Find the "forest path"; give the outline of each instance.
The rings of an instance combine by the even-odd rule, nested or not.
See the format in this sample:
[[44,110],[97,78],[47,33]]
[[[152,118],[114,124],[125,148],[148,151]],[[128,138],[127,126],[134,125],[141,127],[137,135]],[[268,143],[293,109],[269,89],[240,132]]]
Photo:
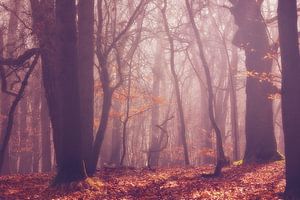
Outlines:
[[279,195],[284,189],[285,184],[284,175],[284,161],[280,161],[268,164],[261,164],[238,166],[232,166],[225,168],[222,176],[217,178],[203,178],[198,175],[202,173],[207,173],[213,168],[205,167],[177,168],[161,169],[153,171],[145,170],[136,170],[114,169],[106,168],[99,172],[94,180],[101,180],[101,185],[100,190],[84,189],[80,191],[66,191],[51,189],[47,188],[53,175],[47,174],[14,175],[0,177],[0,199],[58,199],[62,200],[85,199],[179,199],[269,199],[280,199]]

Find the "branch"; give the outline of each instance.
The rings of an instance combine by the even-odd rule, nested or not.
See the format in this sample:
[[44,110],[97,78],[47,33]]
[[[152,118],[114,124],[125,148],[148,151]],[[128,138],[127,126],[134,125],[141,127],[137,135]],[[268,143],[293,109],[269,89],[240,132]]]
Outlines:
[[173,114],[172,116],[164,120],[161,124],[155,126],[160,129],[163,134],[162,136],[164,136],[165,134],[166,140],[167,141],[163,144],[165,145],[161,145],[163,137],[161,137],[160,144],[159,143],[159,148],[155,149],[151,148],[148,150],[148,153],[153,154],[151,153],[159,152],[165,149],[166,148],[167,148],[169,137],[167,130],[165,130],[164,126],[166,123],[174,118]]
[[6,65],[13,66],[17,67],[22,65],[29,59],[33,56],[37,54],[38,54],[39,50],[38,48],[31,48],[33,49],[26,50],[23,54],[16,58],[1,58],[0,56],[0,65]]
[[0,71],[1,87],[1,91],[5,93],[13,96],[17,96],[17,94],[8,90],[7,87],[7,82],[6,78],[7,76],[5,73],[5,71],[3,65],[14,66],[15,68],[23,66],[25,62],[35,55],[37,56],[39,52],[39,49],[37,48],[32,48],[34,49],[30,49],[24,52],[23,54],[16,58],[9,58],[5,59],[0,57]]
[[139,14],[141,9],[143,5],[144,5],[150,0],[142,0],[136,8],[131,16],[128,21],[125,27],[114,39],[111,44],[105,52],[107,54],[109,54],[111,50],[115,47],[116,44],[122,37],[130,28]]
[[4,160],[4,156],[7,149],[8,144],[10,139],[14,120],[14,114],[16,110],[18,104],[23,96],[30,77],[38,61],[39,55],[36,55],[27,72],[23,80],[20,88],[10,108],[8,115],[8,119],[7,124],[5,130],[3,134],[4,138],[4,140],[0,149],[0,173],[3,166]]
[[0,3],[0,7],[4,8],[5,10],[12,13],[24,26],[26,28],[32,31],[32,29],[29,24],[28,26],[25,21],[20,17],[19,16],[14,10],[10,8],[6,5],[4,3]]
[[17,94],[9,91],[7,88],[7,82],[4,68],[2,68],[4,67],[0,65],[0,70],[1,86],[1,91],[9,95],[13,96],[17,96]]
[[[278,16],[275,16],[269,19],[266,19],[265,22],[266,24],[270,24],[277,21],[278,20]],[[299,12],[300,10],[300,8],[297,8],[297,12]]]

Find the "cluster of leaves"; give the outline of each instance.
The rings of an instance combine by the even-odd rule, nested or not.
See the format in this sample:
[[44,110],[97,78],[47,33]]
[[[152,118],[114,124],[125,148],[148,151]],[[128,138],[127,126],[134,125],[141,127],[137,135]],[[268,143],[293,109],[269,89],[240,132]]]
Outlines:
[[275,163],[265,164],[233,166],[224,169],[224,174],[220,177],[207,179],[200,176],[200,174],[209,172],[211,168],[207,167],[174,168],[153,170],[143,169],[138,170],[126,168],[119,169],[109,168],[105,168],[100,171],[95,178],[87,180],[88,184],[79,184],[82,185],[94,185],[93,187],[63,188],[47,188],[53,175],[47,174],[34,174],[21,176],[17,175],[0,177],[0,199],[103,199],[280,199],[280,193],[283,192],[285,184],[284,177],[284,161],[273,162]]

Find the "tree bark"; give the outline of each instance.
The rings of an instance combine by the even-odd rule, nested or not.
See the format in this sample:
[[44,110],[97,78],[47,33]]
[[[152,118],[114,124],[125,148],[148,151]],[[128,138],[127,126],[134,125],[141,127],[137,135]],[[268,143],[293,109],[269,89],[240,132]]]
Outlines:
[[42,144],[41,146],[42,150],[42,157],[41,155],[42,163],[42,172],[50,172],[52,167],[51,156],[52,158],[51,151],[51,129],[50,124],[49,113],[47,104],[44,92],[43,92],[41,96],[41,115],[40,113],[41,119],[41,124]]
[[[1,139],[0,141],[2,142],[4,138],[4,135],[5,127],[7,123],[7,116],[9,107],[7,105],[10,101],[9,95],[2,92],[1,95],[1,115],[0,113],[1,119]],[[4,175],[5,175],[10,173],[9,160],[9,151],[8,149],[4,156],[4,166],[2,167],[1,174]],[[1,57],[3,57],[4,53],[3,49],[4,47],[4,31],[5,30],[1,29],[0,36],[0,41]],[[4,70],[3,66],[0,66],[1,69],[4,73]],[[2,85],[1,86],[2,88]]]
[[160,153],[159,149],[161,148],[160,145],[160,138],[161,136],[160,131],[157,127],[159,121],[160,113],[159,105],[155,102],[155,98],[158,98],[160,94],[160,89],[161,75],[162,71],[161,69],[163,49],[162,43],[163,41],[160,36],[157,41],[157,45],[155,54],[155,62],[152,71],[153,75],[152,90],[152,94],[154,102],[154,107],[152,108],[151,115],[151,144],[149,152],[149,161],[148,165],[150,168],[159,166],[158,165],[159,157]]
[[[18,0],[13,0],[11,3],[13,10],[10,14],[8,25],[7,49],[7,53],[8,57],[12,57],[16,54],[15,50],[17,35],[18,20],[16,16],[14,15],[19,13],[20,7],[22,1]],[[5,118],[6,119],[2,121],[1,132],[3,135],[6,128],[8,115],[9,111],[9,106],[7,105],[11,105],[12,99],[8,94],[2,94],[1,109],[1,116]],[[6,153],[4,165],[2,171],[3,174],[8,174],[11,172],[10,165],[14,165],[16,164],[14,160],[10,156],[10,148],[8,145]],[[17,168],[13,166],[12,166],[12,168]],[[9,77],[8,80],[10,79]]]
[[44,2],[40,2],[39,0],[30,0],[31,6],[33,27],[33,31],[37,37],[39,44],[41,54],[42,68],[42,76],[45,95],[47,101],[48,109],[52,127],[53,133],[53,142],[55,151],[55,155],[57,166],[59,166],[61,161],[60,153],[61,151],[59,143],[60,143],[60,136],[62,135],[61,118],[62,117],[61,110],[61,102],[60,102],[57,94],[56,94],[60,87],[57,80],[58,80],[59,69],[55,62],[55,44],[54,40],[55,30],[55,21],[54,0],[48,0]]
[[116,100],[114,104],[114,109],[118,116],[115,116],[113,120],[112,137],[112,148],[110,160],[110,164],[115,166],[119,166],[121,157],[121,129],[122,125],[121,120],[121,116],[119,116],[119,114],[121,111],[121,102],[118,101],[120,100]]
[[32,172],[32,141],[30,141],[29,130],[27,119],[28,112],[28,97],[24,96],[21,101],[20,104],[20,150],[21,148],[20,157],[20,163],[19,172],[23,174],[27,174]]
[[300,199],[300,162],[299,158],[300,152],[300,122],[300,83],[299,79],[300,75],[300,63],[297,22],[297,1],[295,0],[283,1],[285,0],[278,0],[278,14],[279,34],[281,54],[282,72],[282,115],[284,135],[285,144],[286,166],[286,184],[285,193],[286,199]]
[[[31,129],[31,134],[32,148],[33,164],[32,169],[34,173],[39,172],[40,168],[41,152],[41,128],[40,124],[41,120],[41,114],[40,110],[41,100],[40,96],[41,92],[41,88],[40,79],[39,79],[35,78],[31,86],[31,93],[30,91],[31,99],[31,107],[32,111],[31,124],[32,128]],[[39,75],[37,75],[38,78],[40,77],[41,71],[39,70],[35,72]]]
[[81,120],[81,129],[84,135],[83,140],[83,154],[88,174],[91,174],[92,159],[93,137],[94,110],[94,45],[94,0],[80,0],[78,6],[78,44],[79,66],[80,81],[79,84],[80,98]]
[[76,8],[75,1],[69,0],[56,0],[56,7],[55,11],[56,19],[56,36],[55,40],[56,48],[56,63],[59,70],[58,79],[59,88],[57,88],[57,94],[61,104],[61,126],[62,130],[59,143],[61,152],[60,153],[61,160],[57,170],[57,174],[55,178],[54,184],[70,183],[70,182],[83,180],[87,177],[85,169],[82,148],[83,148],[82,143],[83,135],[81,130],[80,115],[79,79],[78,70],[77,32],[76,27]]

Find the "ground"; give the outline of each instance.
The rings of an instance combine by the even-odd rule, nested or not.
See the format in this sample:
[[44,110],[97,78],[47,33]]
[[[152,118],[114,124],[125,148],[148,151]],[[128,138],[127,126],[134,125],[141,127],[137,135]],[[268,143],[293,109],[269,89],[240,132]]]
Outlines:
[[99,172],[95,178],[89,180],[90,183],[96,187],[80,187],[79,191],[74,189],[64,188],[57,189],[48,187],[54,174],[44,174],[16,175],[0,177],[0,199],[40,199],[44,200],[51,199],[61,200],[86,199],[189,199],[249,199],[253,200],[262,199],[280,199],[281,194],[284,190],[285,183],[284,176],[284,161],[278,161],[270,164],[262,164],[238,166],[232,166],[225,168],[222,176],[218,178],[204,178],[199,175],[202,173],[209,173],[212,167],[198,167],[161,169],[153,171],[147,170],[117,169],[106,168]]

